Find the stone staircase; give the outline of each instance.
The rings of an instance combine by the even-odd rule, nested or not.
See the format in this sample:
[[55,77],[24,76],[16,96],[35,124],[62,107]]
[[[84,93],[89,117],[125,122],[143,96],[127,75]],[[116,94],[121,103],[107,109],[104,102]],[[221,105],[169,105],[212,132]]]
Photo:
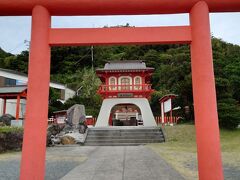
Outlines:
[[88,129],[88,133],[84,145],[89,146],[126,146],[137,145],[141,145],[149,143],[160,143],[165,141],[164,135],[161,128],[157,127],[135,127],[124,126],[120,127],[113,127],[97,128],[93,127]]

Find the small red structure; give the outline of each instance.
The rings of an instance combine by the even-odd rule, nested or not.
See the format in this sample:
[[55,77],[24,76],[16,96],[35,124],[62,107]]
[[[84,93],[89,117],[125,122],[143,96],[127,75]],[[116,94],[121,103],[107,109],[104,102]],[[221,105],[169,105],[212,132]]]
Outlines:
[[87,115],[86,118],[86,125],[90,126],[94,126],[96,122],[96,118],[90,115]]
[[165,120],[165,113],[170,112],[170,124],[174,123],[173,122],[173,118],[172,113],[173,109],[172,104],[172,99],[176,98],[178,96],[174,94],[169,94],[164,96],[160,99],[159,98],[159,102],[161,106],[161,117],[162,123],[163,125],[166,121]]
[[55,123],[60,124],[66,123],[65,122],[65,121],[67,118],[67,110],[60,110],[62,111],[57,111],[53,112],[54,115]]
[[18,100],[16,102],[16,120],[20,119],[19,118],[20,106],[20,100],[22,99],[26,99],[27,97],[27,86],[15,86],[11,87],[1,87],[0,90],[0,98],[4,99],[3,112],[4,115],[6,112],[6,107],[8,98],[9,99],[14,99]]

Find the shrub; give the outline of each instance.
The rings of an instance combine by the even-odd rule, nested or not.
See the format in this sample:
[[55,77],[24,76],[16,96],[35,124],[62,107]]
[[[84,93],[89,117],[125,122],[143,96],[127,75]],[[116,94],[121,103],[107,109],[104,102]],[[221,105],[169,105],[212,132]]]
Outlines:
[[218,102],[218,106],[219,120],[219,124],[221,128],[230,129],[234,129],[239,125],[240,121],[240,111],[238,106],[235,101],[235,100],[228,98],[230,99],[226,99],[220,100]]
[[8,126],[3,126],[1,127],[0,128],[0,152],[3,152],[11,150],[20,150],[22,146],[23,136],[23,128],[20,128]]

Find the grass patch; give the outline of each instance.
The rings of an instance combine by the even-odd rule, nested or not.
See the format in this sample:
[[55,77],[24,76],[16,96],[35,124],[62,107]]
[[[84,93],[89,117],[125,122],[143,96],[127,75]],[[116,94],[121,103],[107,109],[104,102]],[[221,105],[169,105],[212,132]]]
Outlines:
[[238,130],[229,131],[231,130],[222,130],[220,131],[221,141],[221,146],[223,163],[228,166],[230,166],[240,170],[240,129],[236,129]]
[[170,146],[168,147],[176,150],[187,151],[196,152],[195,132],[195,129],[193,125],[179,125],[177,126],[172,127],[170,126],[166,126],[164,129],[166,137],[167,145]]
[[0,133],[4,133],[19,132],[23,132],[23,128],[19,127],[5,126],[0,126]]
[[[147,145],[152,149],[176,169],[180,173],[182,174],[185,179],[198,179],[197,158],[196,138],[195,133],[195,129],[194,125],[186,124],[182,124],[172,127],[167,125],[164,129],[166,137],[166,143]],[[236,168],[240,170],[240,129],[232,131],[226,130],[220,130],[221,145],[222,153],[223,164],[228,166]]]
[[240,153],[240,129],[235,129],[237,130],[231,130],[233,131],[227,130],[222,130],[220,131],[221,143],[221,148],[223,152],[236,152]]

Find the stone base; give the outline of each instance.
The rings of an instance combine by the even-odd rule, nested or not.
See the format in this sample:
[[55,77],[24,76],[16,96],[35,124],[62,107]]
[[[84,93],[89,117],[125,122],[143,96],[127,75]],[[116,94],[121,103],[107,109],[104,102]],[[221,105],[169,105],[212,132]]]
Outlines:
[[11,126],[16,127],[22,127],[23,125],[23,120],[11,120]]

